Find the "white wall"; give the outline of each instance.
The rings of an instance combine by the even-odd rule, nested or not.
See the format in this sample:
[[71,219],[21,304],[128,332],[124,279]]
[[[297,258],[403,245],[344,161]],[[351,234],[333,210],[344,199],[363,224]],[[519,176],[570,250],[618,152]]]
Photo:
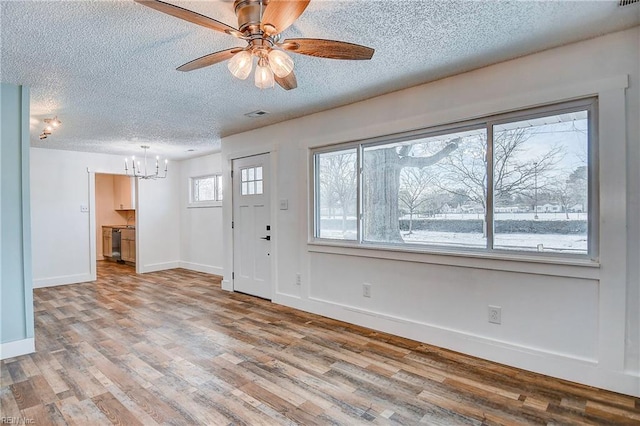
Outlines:
[[189,178],[213,174],[218,174],[222,172],[221,157],[220,153],[217,153],[184,161],[181,163],[180,192],[180,199],[181,213],[180,217],[181,243],[181,266],[185,268],[208,273],[222,275],[224,259],[222,243],[222,206],[204,207],[195,207],[189,206]]
[[[104,173],[123,174],[123,162],[121,156],[69,151],[31,148],[31,182],[33,266],[34,287],[40,287],[90,281],[95,274],[95,262],[90,254],[95,251],[95,235],[91,234],[92,226],[89,213],[81,211],[81,206],[92,206],[93,185],[95,178],[87,169],[94,173]],[[180,163],[171,163],[168,179],[153,181],[141,181],[138,186],[137,237],[138,267],[141,272],[177,267],[179,263],[179,184]]]
[[[350,105],[222,139],[223,167],[227,176],[233,158],[270,151],[276,185],[272,190],[273,254],[274,302],[367,326],[532,371],[634,395],[640,396],[639,266],[639,221],[638,196],[640,185],[639,127],[640,32],[637,28],[562,47]],[[309,183],[309,148],[438,125],[592,95],[599,97],[600,187],[600,264],[541,264],[525,258],[491,258],[334,247],[308,243],[310,198]],[[233,254],[231,229],[224,227],[225,262],[223,288],[232,289]],[[502,306],[502,325],[487,324],[487,307],[490,303]],[[223,211],[223,223],[231,222],[231,201],[227,198]],[[372,298],[362,298],[362,282],[372,283]],[[277,208],[279,199],[289,199],[289,209],[282,211]],[[296,286],[295,273],[302,274],[302,286]],[[230,194],[230,182],[225,182],[225,194]]]

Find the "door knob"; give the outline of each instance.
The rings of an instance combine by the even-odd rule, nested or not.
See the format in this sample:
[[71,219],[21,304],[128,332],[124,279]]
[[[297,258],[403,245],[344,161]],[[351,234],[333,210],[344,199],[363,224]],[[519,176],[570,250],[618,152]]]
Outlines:
[[265,240],[270,241],[271,237],[269,236],[264,236],[266,237],[261,237],[261,239]]

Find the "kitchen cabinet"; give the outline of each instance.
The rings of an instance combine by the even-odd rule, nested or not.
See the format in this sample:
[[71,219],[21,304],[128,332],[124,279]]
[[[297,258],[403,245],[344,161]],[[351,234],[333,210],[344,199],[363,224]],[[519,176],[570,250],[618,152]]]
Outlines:
[[128,262],[136,263],[136,252],[135,229],[122,229],[121,234],[121,259]]
[[103,227],[102,252],[104,257],[106,257],[110,258],[112,255],[112,228],[108,227]]
[[129,176],[117,175],[113,177],[114,210],[135,210],[135,179]]

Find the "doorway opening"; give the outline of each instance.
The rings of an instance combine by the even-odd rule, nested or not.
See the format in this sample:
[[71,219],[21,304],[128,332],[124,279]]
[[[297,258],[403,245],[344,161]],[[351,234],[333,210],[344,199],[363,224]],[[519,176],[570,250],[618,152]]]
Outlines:
[[136,183],[135,178],[124,175],[104,173],[95,173],[94,186],[94,203],[93,207],[94,233],[95,238],[91,248],[95,253],[95,272],[94,279],[105,270],[110,274],[131,274],[137,272],[137,248]]

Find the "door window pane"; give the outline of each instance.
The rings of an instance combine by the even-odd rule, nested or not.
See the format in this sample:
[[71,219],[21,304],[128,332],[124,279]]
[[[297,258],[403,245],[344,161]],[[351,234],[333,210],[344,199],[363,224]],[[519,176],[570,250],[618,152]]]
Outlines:
[[588,247],[588,111],[581,111],[503,124],[494,127],[494,224],[494,248],[510,250],[587,254]]
[[263,194],[263,188],[262,167],[261,166],[257,167],[254,167],[242,169],[241,173],[242,189],[241,195],[258,195]]
[[316,226],[317,237],[323,238],[347,240],[357,240],[357,153],[356,148],[327,153],[316,154],[316,173],[317,193],[316,204],[318,220]]

